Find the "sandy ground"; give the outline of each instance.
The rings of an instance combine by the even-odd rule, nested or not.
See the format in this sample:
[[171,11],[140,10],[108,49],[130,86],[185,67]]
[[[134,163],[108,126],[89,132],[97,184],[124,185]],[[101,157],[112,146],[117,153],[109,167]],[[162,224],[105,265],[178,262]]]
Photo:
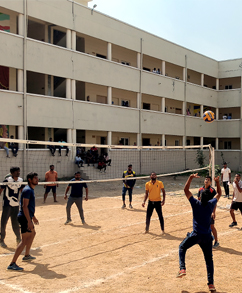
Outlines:
[[[145,181],[138,180],[134,191],[133,210],[128,209],[122,210],[121,192],[122,182],[107,184],[90,184],[89,189],[90,199],[84,203],[84,211],[87,225],[82,225],[76,207],[72,206],[72,225],[64,225],[66,218],[66,203],[63,198],[65,185],[58,188],[58,203],[54,203],[51,194],[47,199],[47,204],[42,204],[43,186],[36,187],[36,216],[41,224],[36,227],[37,234],[33,244],[32,255],[37,258],[33,262],[23,263],[20,257],[17,263],[25,268],[23,272],[6,271],[6,269],[11,260],[16,245],[10,222],[8,223],[6,241],[7,249],[0,248],[0,292],[45,293],[90,292],[144,292],[199,293],[208,292],[205,262],[199,246],[195,246],[188,251],[186,260],[187,268],[187,276],[181,279],[175,278],[179,268],[178,261],[178,246],[188,232],[192,232],[192,216],[190,204],[184,196],[183,189],[187,176],[176,178],[162,178],[167,192],[166,204],[163,209],[166,235],[162,236],[157,215],[155,210],[152,219],[149,234],[144,234],[146,209],[141,206],[144,193],[144,187]],[[218,231],[220,247],[214,250],[215,282],[217,292],[224,293],[234,292],[238,293],[242,292],[241,285],[242,237],[242,219],[240,214],[236,213],[239,227],[229,228],[231,219],[228,209],[231,200],[222,197],[217,208],[216,226]],[[195,194],[202,183],[201,179],[194,179],[191,191]]]

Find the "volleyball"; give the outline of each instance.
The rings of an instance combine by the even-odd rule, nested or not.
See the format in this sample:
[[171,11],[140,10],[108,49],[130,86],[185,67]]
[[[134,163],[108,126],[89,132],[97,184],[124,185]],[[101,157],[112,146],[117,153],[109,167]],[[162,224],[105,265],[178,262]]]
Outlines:
[[203,116],[203,120],[208,123],[210,123],[214,121],[215,117],[214,113],[212,111],[208,110],[209,111],[204,112]]

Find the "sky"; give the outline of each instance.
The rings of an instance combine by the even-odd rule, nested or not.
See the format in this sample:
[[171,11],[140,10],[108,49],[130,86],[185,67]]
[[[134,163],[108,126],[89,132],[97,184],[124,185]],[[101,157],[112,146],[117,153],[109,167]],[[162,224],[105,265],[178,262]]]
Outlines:
[[94,0],[88,4],[91,9],[94,4],[98,4],[95,10],[110,16],[165,39],[216,60],[224,60],[242,58],[242,0]]

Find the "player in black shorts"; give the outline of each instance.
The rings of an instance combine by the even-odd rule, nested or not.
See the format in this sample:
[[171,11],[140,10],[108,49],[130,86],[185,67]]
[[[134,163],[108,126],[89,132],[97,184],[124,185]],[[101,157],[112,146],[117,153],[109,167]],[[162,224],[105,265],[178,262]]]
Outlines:
[[235,176],[235,178],[233,184],[234,191],[233,194],[232,203],[230,209],[230,213],[233,220],[233,222],[228,226],[230,227],[237,226],[237,222],[235,217],[234,210],[238,210],[239,209],[242,215],[242,185],[241,176],[238,172]]
[[24,249],[25,247],[25,256],[21,259],[24,261],[30,261],[36,258],[29,254],[32,243],[36,234],[34,227],[34,224],[38,224],[38,221],[35,216],[35,200],[34,189],[38,184],[38,174],[31,172],[27,176],[28,185],[23,189],[20,200],[20,210],[18,215],[18,219],[21,229],[22,239],[17,248],[13,257],[12,261],[7,269],[10,270],[22,271],[23,269],[16,264],[17,259]]
[[[204,182],[204,186],[200,188],[197,195],[199,200],[201,199],[201,196],[203,192],[207,193],[209,197],[209,200],[213,199],[214,197],[217,193],[213,187],[211,187],[212,181],[212,177],[210,176],[206,176]],[[215,207],[211,216],[211,227],[212,233],[214,237],[215,242],[214,243],[213,248],[215,248],[219,246],[218,238],[217,233],[217,231],[214,224],[215,224],[215,213],[217,204]]]

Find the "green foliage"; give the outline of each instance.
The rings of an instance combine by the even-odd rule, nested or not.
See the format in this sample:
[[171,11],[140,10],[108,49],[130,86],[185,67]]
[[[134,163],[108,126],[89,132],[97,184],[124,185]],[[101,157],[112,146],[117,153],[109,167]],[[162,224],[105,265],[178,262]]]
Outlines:
[[204,155],[202,150],[200,149],[196,151],[198,152],[197,153],[195,161],[196,161],[200,168],[206,167],[205,166],[205,161],[206,157]]

